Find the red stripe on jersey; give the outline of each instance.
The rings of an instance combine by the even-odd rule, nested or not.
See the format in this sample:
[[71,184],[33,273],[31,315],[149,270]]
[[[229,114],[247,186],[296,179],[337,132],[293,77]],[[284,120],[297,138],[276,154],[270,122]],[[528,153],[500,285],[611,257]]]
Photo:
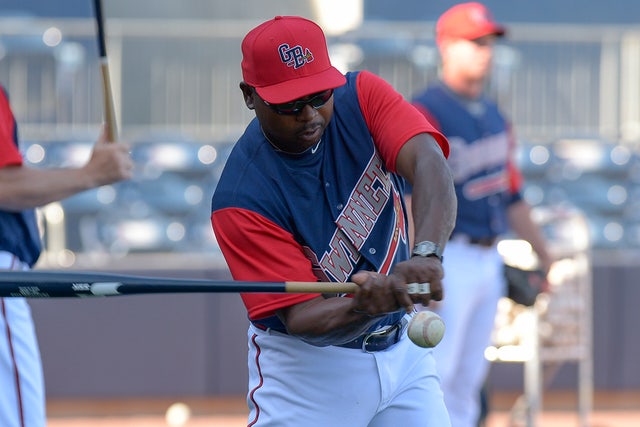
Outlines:
[[509,187],[512,194],[518,193],[521,189],[524,179],[520,170],[518,169],[515,158],[516,144],[516,140],[512,125],[509,123],[507,124],[508,146],[508,153],[509,159],[507,165],[509,176],[510,185]]
[[395,191],[393,192],[394,202],[394,213],[396,220],[394,229],[394,233],[389,244],[389,248],[387,252],[387,255],[379,271],[379,273],[387,275],[391,273],[393,260],[394,260],[398,249],[400,240],[406,242],[407,238],[405,221],[401,203],[400,195]]
[[251,339],[252,344],[256,347],[256,354],[254,362],[255,362],[260,380],[257,386],[252,389],[249,394],[249,399],[253,404],[255,408],[256,412],[254,419],[248,423],[247,427],[250,427],[256,424],[258,421],[260,413],[260,407],[254,398],[255,392],[262,387],[264,383],[264,379],[262,375],[260,364],[260,358],[261,350],[259,346],[256,341],[257,336],[258,335],[254,334]]
[[467,199],[472,200],[476,200],[506,191],[509,184],[509,177],[505,171],[501,171],[498,173],[481,177],[468,182],[464,186],[464,194]]
[[25,427],[24,413],[19,367],[15,355],[11,329],[8,318],[4,298],[0,298],[1,311],[3,316],[6,327],[6,336],[8,343],[9,350],[14,376],[16,393],[20,423],[21,427]]

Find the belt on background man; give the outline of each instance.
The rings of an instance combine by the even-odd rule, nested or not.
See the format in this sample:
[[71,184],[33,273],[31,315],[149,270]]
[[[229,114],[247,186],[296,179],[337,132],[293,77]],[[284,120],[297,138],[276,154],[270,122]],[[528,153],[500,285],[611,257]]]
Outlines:
[[488,248],[494,246],[498,239],[498,236],[474,237],[465,234],[457,233],[451,237],[451,240],[457,240],[465,242],[470,244]]
[[384,329],[361,335],[357,338],[351,341],[337,346],[347,348],[360,349],[365,352],[374,352],[384,350],[395,344],[400,340],[408,325],[409,321],[405,315],[399,322]]

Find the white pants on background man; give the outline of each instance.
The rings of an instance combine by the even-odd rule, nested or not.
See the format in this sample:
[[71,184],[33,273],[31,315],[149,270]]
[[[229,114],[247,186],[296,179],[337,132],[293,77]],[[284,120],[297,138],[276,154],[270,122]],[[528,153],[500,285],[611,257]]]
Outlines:
[[[44,427],[46,423],[44,384],[40,354],[30,308],[25,298],[0,298],[0,427]],[[18,259],[11,253],[0,251],[0,269],[27,270],[28,266]]]
[[495,246],[483,246],[470,243],[463,238],[454,238],[447,244],[443,264],[446,273],[444,279],[444,300],[430,308],[441,316],[447,327],[442,341],[434,348],[437,369],[440,375],[445,402],[450,415],[452,427],[476,427],[480,411],[479,392],[486,377],[490,364],[484,357],[484,351],[490,343],[492,331],[494,327],[498,301],[505,293],[505,281],[503,276],[502,259]]

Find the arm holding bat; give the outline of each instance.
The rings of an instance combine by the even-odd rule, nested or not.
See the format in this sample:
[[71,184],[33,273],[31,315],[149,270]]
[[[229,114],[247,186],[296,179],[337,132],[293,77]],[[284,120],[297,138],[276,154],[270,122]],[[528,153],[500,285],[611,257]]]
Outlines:
[[[61,200],[83,191],[131,178],[133,174],[133,163],[130,158],[130,146],[124,143],[118,144],[109,144],[117,140],[117,130],[107,57],[102,7],[100,0],[94,0],[97,29],[97,37],[101,68],[104,109],[104,127],[86,164],[79,168],[53,169],[39,169],[27,167],[20,157],[3,167],[0,163],[0,209],[14,212],[39,207],[55,201]],[[9,121],[15,121],[7,101],[2,99]],[[7,141],[12,140],[12,135],[4,135]]]
[[64,199],[80,192],[104,185],[131,178],[133,174],[133,163],[129,154],[129,144],[112,144],[108,142],[104,130],[93,148],[90,158],[85,165],[79,168],[39,169],[22,164],[8,165],[0,168],[0,209],[14,212],[42,206],[52,202]]

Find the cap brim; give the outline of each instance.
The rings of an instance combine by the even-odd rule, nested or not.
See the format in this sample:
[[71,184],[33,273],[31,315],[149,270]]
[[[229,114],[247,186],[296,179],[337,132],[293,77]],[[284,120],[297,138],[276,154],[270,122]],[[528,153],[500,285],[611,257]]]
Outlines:
[[495,35],[499,37],[500,37],[504,36],[506,32],[506,28],[500,25],[496,24],[494,25],[490,25],[485,28],[478,31],[476,33],[471,39],[473,39],[489,35]]
[[262,87],[255,87],[256,91],[262,99],[270,103],[276,104],[289,102],[306,96],[312,94],[339,87],[346,83],[346,78],[340,71],[332,66],[324,71],[311,76],[305,76],[298,78],[285,81],[274,85]]
[[461,31],[442,31],[436,35],[437,41],[439,43],[446,39],[455,39],[474,40],[485,36],[492,35],[499,37],[503,37],[507,32],[505,27],[501,25],[493,23],[489,23],[491,24],[475,28],[467,28]]
[[504,36],[506,33],[507,32],[505,27],[498,25],[494,30],[494,34],[500,37]]

